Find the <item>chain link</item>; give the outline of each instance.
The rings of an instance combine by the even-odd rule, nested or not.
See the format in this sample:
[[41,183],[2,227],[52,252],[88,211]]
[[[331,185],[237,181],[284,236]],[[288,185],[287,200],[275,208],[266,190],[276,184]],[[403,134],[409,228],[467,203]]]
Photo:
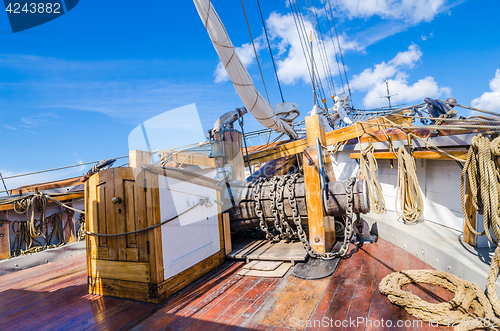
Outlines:
[[[345,256],[348,250],[350,241],[353,235],[354,215],[353,209],[354,199],[353,188],[356,182],[354,177],[349,177],[346,187],[347,203],[346,218],[344,232],[344,241],[339,251],[334,253],[330,252],[322,253],[318,253],[310,244],[308,240],[307,235],[302,226],[302,219],[298,209],[298,206],[295,194],[295,185],[297,180],[300,176],[299,174],[287,175],[281,176],[275,176],[270,179],[271,186],[270,190],[271,208],[271,212],[275,218],[274,224],[279,234],[274,236],[269,230],[263,214],[261,202],[261,193],[263,182],[267,179],[261,178],[256,181],[256,190],[254,191],[255,209],[256,214],[260,219],[260,226],[266,235],[267,240],[279,241],[281,239],[292,239],[295,235],[299,238],[307,252],[313,258],[319,258],[327,260]],[[288,189],[288,202],[291,208],[293,221],[297,230],[296,233],[288,223],[284,208],[284,189]],[[283,225],[286,229],[283,233]]]
[[255,208],[256,215],[260,218],[260,224],[259,222],[260,227],[262,230],[266,235],[266,239],[270,240],[274,237],[273,236],[269,231],[265,217],[264,219],[261,203],[261,190],[263,183],[266,180],[263,178],[259,178],[256,182],[256,188],[254,192]]
[[281,220],[278,212],[277,205],[277,198],[276,194],[278,182],[279,182],[279,177],[275,176],[270,179],[271,187],[270,192],[271,208],[271,212],[275,219],[274,222],[274,226],[278,233],[271,239],[275,242],[278,242],[283,234],[283,232],[281,224]]
[[290,184],[295,184],[296,179],[296,175],[294,175],[288,186],[289,192],[289,203],[293,210],[294,222],[297,228],[297,232],[300,239],[309,255],[314,258],[320,258],[326,260],[330,260],[339,257],[345,256],[348,250],[349,244],[353,234],[353,187],[356,181],[354,177],[349,177],[346,189],[348,205],[347,203],[346,223],[344,231],[344,241],[339,251],[334,253],[329,252],[323,253],[318,253],[310,244],[307,239],[305,232],[302,228],[301,217],[298,211],[294,191]]
[[282,239],[288,240],[288,241],[292,239],[296,234],[288,223],[287,218],[284,207],[284,188],[286,184],[290,177],[290,175],[286,174],[288,175],[280,176],[277,186],[277,204],[278,210],[280,217],[281,222],[285,229],[285,233],[281,234]]

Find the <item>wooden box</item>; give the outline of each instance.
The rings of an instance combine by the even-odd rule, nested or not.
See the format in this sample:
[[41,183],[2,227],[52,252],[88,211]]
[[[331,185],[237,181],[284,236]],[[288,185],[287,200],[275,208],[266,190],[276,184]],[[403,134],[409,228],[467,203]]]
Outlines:
[[[214,225],[208,230],[198,225],[197,231],[208,231],[206,235],[202,233],[198,237],[206,238],[197,246],[191,243],[194,239],[185,237],[182,235],[191,230],[172,221],[160,227],[133,234],[111,237],[87,235],[87,262],[89,293],[93,294],[120,297],[148,302],[159,303],[200,277],[223,263],[225,254],[222,220],[219,214],[215,213],[211,220],[207,217],[207,221]],[[136,183],[133,168],[114,168],[97,173],[88,179],[85,186],[85,203],[87,231],[102,234],[116,234],[136,231],[158,224],[176,214],[175,208],[171,210],[171,202],[165,192],[169,191],[161,182],[163,177],[147,171],[142,171],[141,184]],[[186,261],[196,253],[189,252],[190,248],[201,251],[197,260]],[[208,239],[211,249],[207,251],[205,244]],[[185,244],[186,248],[177,242]]]

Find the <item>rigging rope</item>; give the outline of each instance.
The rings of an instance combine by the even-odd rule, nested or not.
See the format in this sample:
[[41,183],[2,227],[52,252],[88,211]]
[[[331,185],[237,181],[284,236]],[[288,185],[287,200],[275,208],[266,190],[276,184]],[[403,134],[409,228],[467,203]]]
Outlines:
[[244,4],[243,0],[241,0],[241,2],[246,21],[252,44],[256,58],[262,80],[263,85],[266,93],[267,99],[269,104],[271,104],[268,93],[265,83],[263,74],[261,68],[260,63],[255,45],[253,36],[252,35],[249,23]]
[[[315,6],[314,0],[311,0],[312,6],[308,6],[309,16],[315,18],[316,24],[318,31],[314,30],[316,37],[316,41],[323,65],[323,69],[325,70],[325,78],[329,87],[330,91],[330,95],[336,95],[336,93],[333,80],[333,76],[330,67],[330,63],[327,54],[325,46],[325,42],[321,28],[318,16],[315,10],[311,9]],[[308,0],[305,1],[308,3]],[[313,21],[313,19],[310,20]]]
[[277,70],[269,39],[265,22],[261,9],[260,2],[261,1],[257,0],[257,2],[264,30],[268,46],[272,61],[276,78],[280,93],[283,104],[285,102],[284,99]]
[[378,168],[377,162],[373,154],[374,150],[373,144],[369,146],[361,151],[360,159],[360,163],[359,180],[364,179],[367,184],[370,202],[371,210],[376,213],[381,213],[385,212],[385,202],[380,184],[376,177],[376,172]]
[[[416,167],[411,148],[408,146],[401,146],[398,151],[398,168],[397,191],[395,203],[396,207],[395,209],[399,217],[401,217],[406,223],[416,223],[417,219],[422,215],[424,206],[423,197],[419,185],[416,173]],[[397,207],[399,199],[400,205],[401,215]]]
[[[319,72],[313,57],[310,56],[311,50],[307,41],[308,39],[303,16],[298,5],[297,0],[289,0],[290,5],[292,11],[297,17],[295,24],[298,31],[299,37],[301,41],[301,46],[304,53],[307,67],[311,78],[311,82],[315,81],[313,78],[314,72],[318,72],[318,80],[319,85],[317,87],[321,98],[325,97],[324,96],[324,91],[322,81],[320,77]],[[307,64],[308,59],[311,64],[311,68],[310,70]],[[304,43],[302,42],[302,38],[304,38]],[[306,45],[304,50],[304,44]]]
[[343,68],[344,74],[348,89],[349,97],[350,102],[352,102],[351,92],[349,84],[349,81],[347,76],[345,63],[344,61],[342,49],[341,47],[337,29],[334,17],[333,11],[330,0],[328,0],[328,4],[330,8],[331,18],[332,20],[335,33],[338,46],[338,48],[340,55]]

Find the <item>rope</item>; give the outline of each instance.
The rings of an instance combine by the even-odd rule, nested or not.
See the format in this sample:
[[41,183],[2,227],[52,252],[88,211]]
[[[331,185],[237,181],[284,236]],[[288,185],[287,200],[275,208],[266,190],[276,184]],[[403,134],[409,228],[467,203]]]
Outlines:
[[[48,172],[65,169],[74,167],[78,167],[84,165],[92,164],[94,163],[98,163],[101,161],[93,161],[91,162],[83,163],[75,165],[68,166],[46,170],[29,173],[17,175],[9,176],[10,177],[5,177],[2,179],[9,179],[14,178],[31,175],[43,173]],[[128,156],[123,156],[121,157],[114,158],[117,159],[128,158]]]
[[[330,8],[330,12],[333,25],[335,33],[338,46],[338,49],[340,56],[343,68],[345,78],[348,89],[349,97],[349,99],[352,105],[352,99],[351,92],[349,84],[349,81],[347,76],[345,63],[344,61],[342,49],[341,47],[337,29],[334,17],[332,6],[330,2],[330,0],[328,0],[328,4]],[[328,10],[327,13],[328,15]],[[345,88],[344,91],[345,93]]]
[[283,104],[285,102],[284,99],[277,70],[275,63],[274,57],[272,52],[271,45],[269,39],[265,22],[261,9],[260,3],[259,0],[257,0],[257,2],[264,30],[267,42],[273,65],[276,78],[280,93]]
[[263,75],[261,68],[259,59],[257,53],[256,47],[255,46],[254,39],[252,35],[248,19],[243,0],[241,0],[241,2],[244,14],[246,21],[252,44],[256,58],[262,80],[263,85],[265,90],[268,102],[271,104],[268,93],[265,83]]
[[377,162],[375,158],[373,153],[374,149],[373,145],[369,145],[368,147],[361,151],[360,164],[359,179],[365,180],[367,184],[369,195],[371,210],[376,213],[381,213],[385,212],[385,202],[380,184],[376,177],[376,172],[378,168]]
[[144,228],[139,230],[128,232],[116,234],[109,234],[95,233],[84,230],[82,231],[87,235],[103,237],[115,237],[127,235],[135,234],[156,228],[161,226],[183,215],[192,210],[196,207],[203,204],[208,202],[208,199],[204,198],[205,199],[200,199],[200,201],[196,204],[182,212],[158,224]]
[[[398,168],[397,191],[395,203],[396,207],[395,209],[399,217],[401,217],[406,223],[416,223],[416,220],[422,215],[424,203],[422,194],[420,190],[416,173],[416,167],[412,152],[409,146],[401,146],[398,151]],[[399,199],[400,205],[401,215],[397,207]]]
[[[498,166],[500,151],[500,138],[497,133],[485,133],[474,136],[472,141],[462,173],[461,180],[461,199],[465,222],[470,231],[476,235],[481,236],[486,234],[489,240],[498,245],[497,241],[493,237],[490,232],[490,228],[492,229],[495,237],[500,238],[499,198],[500,190],[500,170]],[[465,180],[467,180],[470,186],[473,205],[478,212],[483,215],[484,227],[484,231],[479,234],[471,224],[468,213],[466,212],[465,193]]]
[[[444,325],[456,325],[455,330],[465,331],[485,327],[489,330],[497,330],[500,325],[498,318],[500,314],[500,303],[497,297],[495,283],[498,275],[500,263],[500,247],[497,247],[489,269],[487,281],[486,294],[482,292],[478,285],[442,271],[428,270],[408,270],[392,273],[383,278],[379,285],[379,291],[388,297],[390,301],[406,310],[410,315],[427,322]],[[415,294],[402,290],[403,285],[423,283],[442,287],[454,293],[454,298],[448,302],[433,304],[423,300]]]

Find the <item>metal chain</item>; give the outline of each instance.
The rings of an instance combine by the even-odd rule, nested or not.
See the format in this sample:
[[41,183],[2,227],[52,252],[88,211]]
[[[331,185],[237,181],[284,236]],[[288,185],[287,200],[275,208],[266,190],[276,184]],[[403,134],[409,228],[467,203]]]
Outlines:
[[[295,184],[300,174],[287,175],[281,176],[275,176],[270,179],[271,186],[270,190],[271,212],[275,218],[274,224],[279,234],[274,236],[269,230],[263,214],[261,202],[261,192],[263,183],[267,179],[261,178],[256,181],[256,190],[254,191],[255,209],[256,214],[260,219],[260,226],[266,235],[266,239],[276,241],[283,239],[290,239],[297,235],[310,257],[330,260],[339,257],[345,256],[348,250],[349,244],[354,232],[352,227],[355,223],[353,209],[354,198],[353,193],[353,188],[356,181],[354,177],[349,177],[346,189],[347,199],[346,222],[344,230],[344,241],[339,251],[334,253],[329,252],[323,253],[318,253],[310,244],[308,240],[307,235],[302,226],[302,219],[298,209],[298,206],[295,194]],[[283,204],[285,187],[288,191],[288,202],[292,210],[292,219],[298,231],[294,232],[292,227],[288,224]],[[286,228],[283,233],[283,226]]]
[[278,182],[279,181],[278,177],[274,176],[275,177],[272,177],[270,181],[271,185],[270,193],[271,207],[271,212],[275,219],[274,222],[275,229],[277,230],[278,234],[273,237],[272,240],[276,242],[281,240],[280,239],[283,234],[283,229],[282,229],[280,217],[277,208],[277,202],[276,193]]
[[260,227],[262,230],[266,235],[266,239],[270,240],[273,237],[268,228],[267,223],[263,215],[263,213],[261,203],[261,190],[263,183],[266,180],[263,178],[259,178],[256,182],[256,190],[254,191],[255,209],[256,214],[260,219]]
[[298,212],[297,204],[295,198],[295,194],[293,189],[296,179],[298,175],[293,175],[291,179],[288,183],[289,197],[289,202],[292,209],[294,222],[297,228],[297,232],[300,239],[309,255],[314,258],[320,258],[326,260],[330,260],[339,257],[345,256],[348,250],[349,243],[353,234],[353,220],[354,216],[353,211],[353,188],[356,181],[354,177],[349,177],[346,189],[347,197],[347,208],[346,223],[344,233],[344,241],[339,251],[334,253],[329,252],[323,253],[318,253],[310,244],[307,239],[305,232],[302,227],[300,214]]
[[276,203],[280,217],[281,223],[285,229],[285,233],[282,233],[281,237],[282,239],[291,240],[295,234],[295,233],[288,223],[287,221],[287,217],[285,213],[284,204],[284,188],[287,180],[289,179],[290,175],[287,174],[283,176],[280,176],[277,186],[277,192]]

